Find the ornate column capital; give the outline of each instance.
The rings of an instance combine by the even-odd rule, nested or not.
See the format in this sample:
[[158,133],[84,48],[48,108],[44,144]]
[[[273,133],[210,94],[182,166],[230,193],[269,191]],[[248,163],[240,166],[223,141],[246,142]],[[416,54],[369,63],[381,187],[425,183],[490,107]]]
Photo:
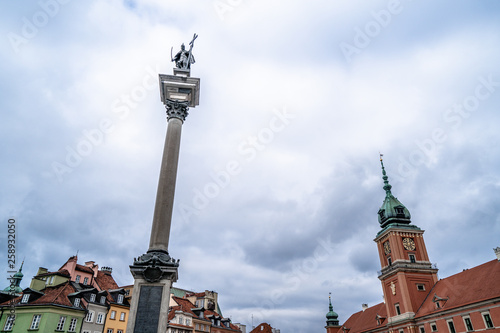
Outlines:
[[167,119],[173,118],[177,118],[184,122],[188,114],[189,106],[189,101],[180,101],[168,99],[166,99],[165,102],[166,111],[167,115]]

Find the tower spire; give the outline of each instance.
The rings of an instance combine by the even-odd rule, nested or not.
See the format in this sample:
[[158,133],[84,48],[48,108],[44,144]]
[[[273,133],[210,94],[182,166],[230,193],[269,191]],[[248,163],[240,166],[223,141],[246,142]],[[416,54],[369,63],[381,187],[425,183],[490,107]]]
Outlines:
[[384,185],[383,189],[385,190],[387,195],[392,195],[391,190],[392,186],[389,184],[388,177],[385,170],[383,162],[383,154],[379,153],[380,155],[380,159],[382,170],[383,177],[382,177],[384,181]]
[[382,205],[378,212],[378,219],[382,229],[392,224],[402,224],[409,225],[411,217],[410,213],[406,207],[393,195],[391,191],[392,187],[389,183],[388,178],[383,162],[383,154],[379,153],[380,155],[380,161],[381,165],[384,184],[383,188],[386,192],[386,196]]
[[338,316],[338,314],[333,311],[333,307],[331,301],[331,292],[329,292],[329,311],[326,315],[327,320],[326,322],[327,326],[325,327],[330,327],[337,326],[339,325]]

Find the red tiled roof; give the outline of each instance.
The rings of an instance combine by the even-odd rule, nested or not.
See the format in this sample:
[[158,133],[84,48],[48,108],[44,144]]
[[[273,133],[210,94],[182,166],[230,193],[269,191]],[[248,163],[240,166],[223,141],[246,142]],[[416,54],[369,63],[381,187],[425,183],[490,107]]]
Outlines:
[[95,279],[96,282],[99,287],[100,290],[108,290],[119,289],[118,285],[114,279],[111,274],[102,271],[98,271],[97,277]]
[[40,291],[44,293],[44,295],[32,302],[29,302],[29,304],[54,304],[63,305],[71,307],[73,306],[69,300],[68,295],[76,291],[69,282],[65,283],[55,287],[48,287]]
[[269,324],[265,323],[262,323],[258,325],[249,333],[273,333],[272,328]]
[[168,321],[171,321],[175,316],[175,311],[181,310],[181,307],[179,306],[174,306],[170,308],[168,314]]
[[[67,306],[72,307],[73,305],[68,298],[68,295],[76,291],[70,283],[69,281],[54,287],[47,287],[41,290],[44,295],[33,301],[29,301],[26,305],[46,305],[53,304]],[[22,296],[13,299],[16,304],[20,303]],[[9,303],[9,301],[6,302],[1,305],[5,305]]]
[[[175,310],[181,310],[181,311],[189,313],[195,316],[196,316],[192,309],[197,307],[193,304],[193,303],[186,299],[175,296],[173,296],[174,301],[178,304],[179,308]],[[174,312],[176,311],[171,311]]]
[[[387,315],[385,303],[380,303],[361,311],[356,313],[350,316],[348,320],[342,325],[350,332],[363,332],[369,330],[375,329],[378,327],[384,327],[387,323]],[[380,325],[378,324],[377,319],[377,315],[386,319],[380,321]]]
[[[495,259],[491,261],[443,279],[439,280],[431,290],[416,314],[417,318],[430,314],[455,308],[478,302],[500,297],[500,283],[497,282],[500,280],[500,261]],[[434,295],[443,298],[449,298],[441,309],[436,309],[436,305],[433,301]]]
[[78,264],[76,264],[75,270],[79,270],[85,272],[93,274],[95,272],[89,267]]

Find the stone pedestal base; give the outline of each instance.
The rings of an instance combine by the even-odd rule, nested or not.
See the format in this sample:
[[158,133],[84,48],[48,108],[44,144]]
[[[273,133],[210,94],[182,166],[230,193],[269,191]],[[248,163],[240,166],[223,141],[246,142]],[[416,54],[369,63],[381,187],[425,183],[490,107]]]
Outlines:
[[170,298],[170,290],[173,282],[177,282],[178,270],[178,262],[174,261],[167,253],[160,251],[151,251],[135,260],[133,265],[130,266],[131,272],[135,280],[131,301],[130,312],[127,325],[126,333],[166,333],[168,321],[168,314]]

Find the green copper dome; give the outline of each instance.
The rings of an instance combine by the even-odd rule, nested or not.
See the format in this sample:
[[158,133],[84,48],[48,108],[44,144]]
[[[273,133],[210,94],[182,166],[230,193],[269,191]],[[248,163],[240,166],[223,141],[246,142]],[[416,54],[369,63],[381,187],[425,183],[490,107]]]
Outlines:
[[338,315],[337,313],[333,311],[333,307],[331,303],[331,296],[329,296],[329,311],[326,315],[327,321],[326,320],[327,326],[339,326]]
[[384,187],[383,187],[386,192],[386,196],[382,205],[378,212],[378,220],[382,228],[392,224],[407,225],[411,223],[411,216],[409,211],[397,198],[392,195],[391,190],[392,186],[389,184],[385,169],[383,163],[382,154],[380,160],[382,167],[382,171],[384,183]]
[[[12,277],[11,285],[7,287],[3,290],[5,292],[18,294],[22,293],[23,289],[20,286],[21,281],[24,275],[23,276],[22,269],[23,264],[22,262],[20,269],[19,267],[19,271],[15,273]],[[13,287],[13,289],[10,288]]]

